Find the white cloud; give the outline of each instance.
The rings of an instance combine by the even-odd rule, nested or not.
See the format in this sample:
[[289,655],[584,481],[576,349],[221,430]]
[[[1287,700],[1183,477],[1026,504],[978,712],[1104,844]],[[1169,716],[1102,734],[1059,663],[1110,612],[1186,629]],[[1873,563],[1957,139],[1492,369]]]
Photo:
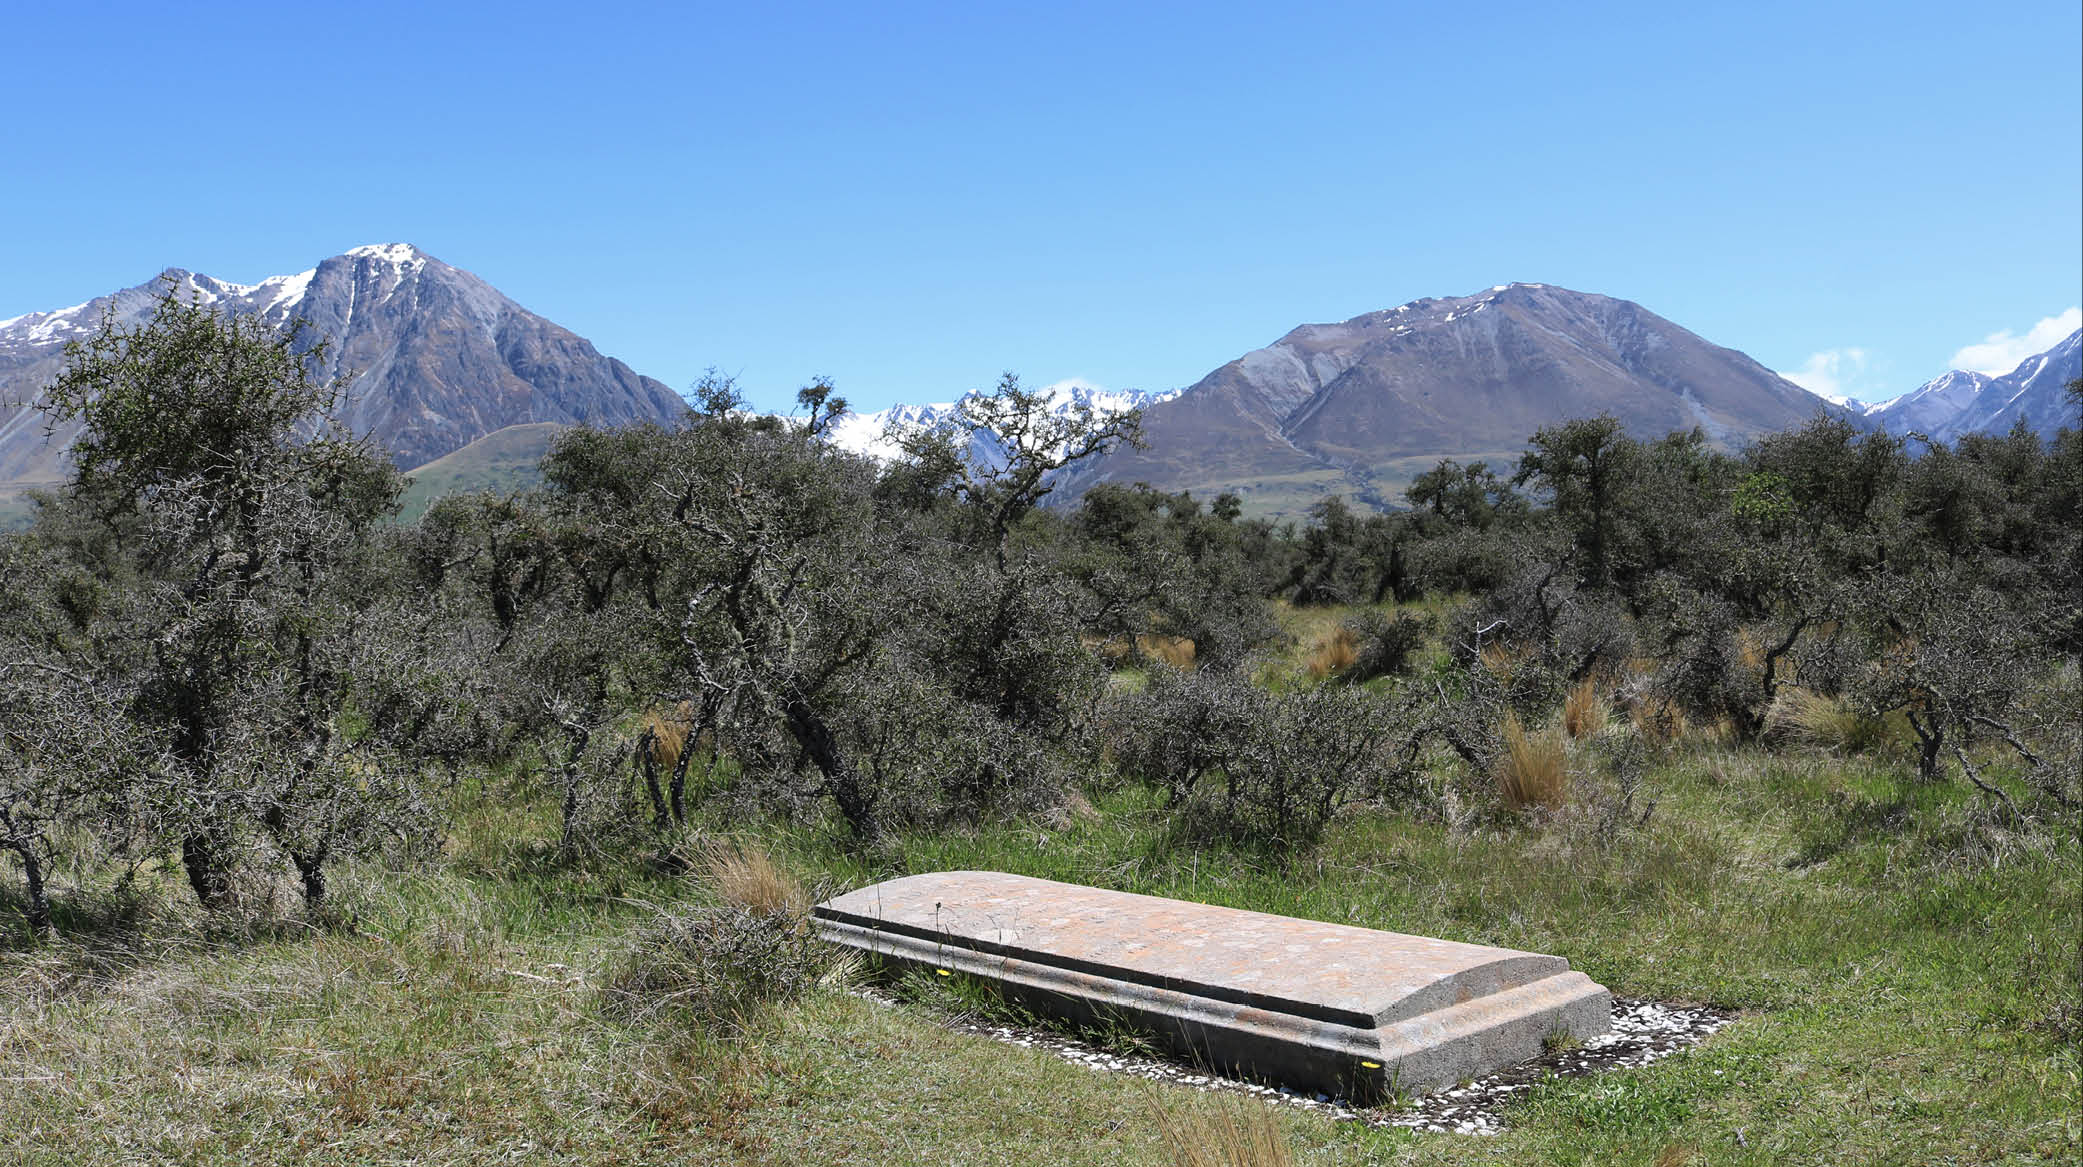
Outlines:
[[1857,383],[1863,380],[1866,372],[1867,351],[1858,347],[1847,347],[1813,353],[1801,369],[1779,372],[1780,376],[1818,395],[1843,403],[1849,403],[1856,394]]
[[2043,318],[2022,335],[2015,335],[2008,330],[1992,333],[1981,343],[1963,347],[1952,356],[1950,367],[1998,376],[2010,373],[2025,359],[2051,348],[2083,325],[2083,307],[2071,307],[2059,315]]

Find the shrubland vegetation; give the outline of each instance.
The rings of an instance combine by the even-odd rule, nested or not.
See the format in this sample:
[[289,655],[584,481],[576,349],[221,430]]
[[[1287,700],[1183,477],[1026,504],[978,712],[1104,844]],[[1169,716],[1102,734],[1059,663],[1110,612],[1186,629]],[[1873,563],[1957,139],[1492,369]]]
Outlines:
[[[1563,954],[1618,991],[1739,1007],[1747,1019],[1683,1063],[1545,1087],[1516,1114],[1521,1151],[1569,1160],[1604,1150],[1742,1160],[2066,1154],[2078,1144],[2078,812],[2083,803],[2083,431],[1907,442],[1823,418],[1732,456],[1691,432],[1643,442],[1601,417],[1542,428],[1515,469],[1441,462],[1386,515],[1325,499],[1300,527],[1243,518],[1238,503],[1110,483],[1051,507],[1052,472],[1138,434],[1135,417],[1053,416],[1012,377],[881,466],[824,441],[846,403],[822,380],[802,390],[795,420],[750,416],[727,379],[706,378],[684,427],[567,432],[548,453],[539,491],[445,497],[410,525],[389,520],[405,484],[379,453],[324,423],[340,387],[311,380],[313,341],[168,300],[150,323],[78,346],[51,399],[85,426],[75,480],[0,548],[0,902],[17,922],[0,960],[0,1146],[53,1160],[105,1136],[109,1158],[366,1160],[387,1141],[427,1158],[545,1147],[566,1158],[965,1159],[983,1140],[1006,1161],[1137,1159],[1193,1127],[1180,1109],[997,1047],[942,1046],[926,1025],[835,991],[860,973],[819,951],[792,868],[824,887],[952,866],[990,867]],[[1281,1120],[1318,1160],[1452,1159],[1483,1150]],[[224,1121],[191,1131],[170,1116],[200,1096]],[[1010,451],[1002,464],[965,456],[979,429]],[[209,1064],[222,1094],[165,1068]],[[1259,1117],[1218,1122],[1278,1142]]]

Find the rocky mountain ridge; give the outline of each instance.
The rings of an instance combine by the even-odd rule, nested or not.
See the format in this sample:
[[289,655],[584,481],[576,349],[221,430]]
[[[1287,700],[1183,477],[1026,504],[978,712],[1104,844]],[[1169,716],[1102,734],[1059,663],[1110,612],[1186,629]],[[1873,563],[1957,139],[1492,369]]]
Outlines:
[[0,320],[0,483],[56,482],[65,476],[64,455],[77,431],[63,429],[45,436],[46,419],[35,407],[43,388],[61,369],[65,342],[86,337],[109,318],[127,325],[144,320],[164,293],[281,326],[300,316],[333,342],[321,374],[351,377],[339,415],[355,433],[371,437],[405,467],[419,466],[507,426],[535,423],[615,425],[647,420],[670,424],[683,416],[685,403],[668,387],[595,350],[584,338],[523,308],[475,275],[441,261],[406,243],[358,247],[296,274],[241,285],[175,267],[144,283],[72,307]]
[[2005,433],[2020,421],[2044,438],[2050,438],[2064,425],[2076,424],[2075,412],[2065,397],[2065,385],[2083,375],[2083,330],[2078,330],[2050,349],[2022,360],[2011,372],[1998,376],[1955,369],[1900,397],[1866,407],[1866,420],[1896,435],[1919,432],[1936,441],[1951,442],[1970,432]]
[[[1626,300],[1523,282],[1459,297],[1428,298],[1334,323],[1302,325],[1171,393],[1112,391],[1076,379],[1047,387],[1055,411],[1144,409],[1148,451],[1123,450],[1066,474],[1057,495],[1066,502],[1097,481],[1139,481],[1207,496],[1236,489],[1257,512],[1295,514],[1330,492],[1373,506],[1397,505],[1403,484],[1442,457],[1508,464],[1539,426],[1607,412],[1643,438],[1697,426],[1729,449],[1824,413],[1947,441],[1974,430],[2004,430],[2020,418],[2047,435],[2071,416],[2061,388],[2078,374],[2078,333],[2001,377],[1955,370],[1893,401],[1865,407],[1821,397]],[[322,373],[353,376],[340,415],[355,432],[372,437],[408,469],[432,463],[499,433],[526,434],[498,446],[501,466],[569,424],[679,423],[686,411],[678,395],[502,295],[480,278],[403,243],[358,247],[301,272],[242,285],[182,269],[70,308],[0,320],[0,491],[63,480],[69,431],[47,435],[35,398],[60,369],[65,342],[88,336],[105,318],[135,324],[167,293],[280,325],[301,316],[334,342]],[[954,401],[845,415],[832,434],[837,446],[886,461],[897,453],[892,430],[946,423]],[[983,435],[972,441],[970,457],[1000,463],[1005,454]],[[485,457],[463,455],[464,476]]]

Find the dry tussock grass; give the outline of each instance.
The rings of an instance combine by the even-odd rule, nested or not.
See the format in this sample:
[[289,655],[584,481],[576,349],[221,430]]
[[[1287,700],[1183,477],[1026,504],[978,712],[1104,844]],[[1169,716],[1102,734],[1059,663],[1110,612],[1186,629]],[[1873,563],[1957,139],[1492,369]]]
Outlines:
[[1685,739],[1694,732],[1684,709],[1668,697],[1658,693],[1648,693],[1634,702],[1630,711],[1631,722],[1638,736],[1646,742],[1660,746],[1666,746]]
[[1735,640],[1739,659],[1744,668],[1754,675],[1762,675],[1766,662],[1766,651],[1755,633],[1750,628],[1743,628],[1736,633]]
[[704,849],[708,881],[722,902],[763,914],[799,916],[808,912],[811,898],[799,882],[779,867],[766,852],[754,844],[740,842],[714,845]]
[[1192,669],[1196,659],[1196,643],[1189,638],[1163,634],[1138,634],[1134,639],[1132,652],[1130,642],[1122,636],[1084,638],[1085,646],[1113,666],[1124,666],[1137,656],[1147,660],[1156,660],[1179,670]]
[[1609,718],[1609,711],[1594,679],[1586,678],[1571,689],[1566,696],[1563,708],[1563,723],[1565,731],[1572,740],[1581,740],[1595,736],[1606,728]]
[[1501,728],[1504,750],[1499,759],[1496,777],[1499,793],[1514,811],[1537,805],[1553,810],[1560,808],[1566,800],[1568,783],[1566,746],[1563,736],[1555,730],[1528,732],[1515,714],[1507,714]]
[[752,1032],[771,1007],[795,1000],[819,986],[853,978],[853,962],[843,961],[817,936],[809,915],[811,896],[758,845],[744,841],[706,844],[699,852],[706,864],[706,882],[721,903],[678,910],[647,904],[654,916],[618,967],[609,972],[602,985],[602,999],[611,1016],[642,1023],[675,1014],[735,1039]]
[[1307,662],[1307,670],[1312,677],[1321,679],[1345,674],[1357,663],[1359,646],[1357,637],[1351,629],[1341,626],[1332,630],[1313,650]]
[[1799,743],[1832,753],[1849,754],[1872,749],[1884,743],[1889,730],[1884,722],[1861,715],[1837,699],[1799,686],[1785,686],[1778,691],[1766,714],[1766,732],[1776,740]]
[[1209,1100],[1192,1108],[1167,1106],[1153,1097],[1152,1105],[1173,1163],[1179,1167],[1290,1167],[1295,1159],[1271,1107],[1232,1099]]
[[1180,636],[1146,634],[1137,637],[1137,649],[1146,657],[1160,660],[1174,668],[1183,670],[1192,668],[1196,658],[1196,646],[1193,640]]
[[691,703],[683,701],[673,708],[653,707],[643,715],[639,749],[648,751],[653,764],[661,771],[670,771],[676,767],[681,753],[687,746],[694,715]]
[[1499,641],[1483,647],[1480,653],[1480,664],[1501,682],[1508,686],[1516,674],[1526,655],[1526,650],[1514,650]]
[[1096,823],[1103,819],[1103,813],[1078,789],[1070,789],[1060,802],[1045,812],[1041,820],[1054,829],[1063,830],[1076,825]]

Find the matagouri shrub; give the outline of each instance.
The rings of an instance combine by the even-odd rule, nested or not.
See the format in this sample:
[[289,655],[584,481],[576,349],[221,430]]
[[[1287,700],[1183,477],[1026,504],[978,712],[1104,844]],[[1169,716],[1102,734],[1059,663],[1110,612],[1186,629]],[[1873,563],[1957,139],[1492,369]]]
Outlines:
[[[1072,500],[1076,464],[1141,439],[1137,415],[1060,409],[1012,376],[961,403],[946,426],[897,434],[900,456],[884,464],[831,441],[845,404],[822,378],[803,389],[794,419],[752,412],[727,377],[706,376],[672,424],[566,429],[542,461],[539,488],[440,499],[415,525],[394,523],[403,479],[380,450],[329,421],[343,386],[313,378],[317,339],[169,299],[142,325],[112,324],[70,351],[50,396],[53,421],[81,424],[72,482],[37,503],[28,532],[0,535],[0,562],[16,585],[0,604],[0,796],[0,860],[35,935],[61,933],[65,899],[146,867],[179,873],[171,890],[214,908],[287,874],[315,916],[344,861],[399,866],[435,857],[461,789],[481,775],[535,773],[558,810],[555,865],[598,872],[716,813],[829,823],[855,853],[887,853],[903,835],[1057,812],[1110,768],[1158,788],[1181,831],[1278,846],[1307,845],[1347,803],[1417,799],[1442,767],[1486,786],[1530,740],[1500,727],[1560,725],[1578,752],[1625,735],[1662,752],[1713,736],[1768,750],[1809,743],[1971,786],[2020,830],[2066,820],[2080,805],[2076,701],[2047,698],[2083,627],[2083,435],[1979,437],[1917,445],[1825,418],[1730,454],[1696,431],[1636,436],[1610,416],[1543,427],[1512,474],[1444,460],[1413,482],[1401,511],[1374,493],[1318,499],[1303,523],[1244,515],[1255,500],[1100,483]],[[1305,672],[1275,668],[1281,603],[1353,606]],[[649,948],[689,960],[754,943],[748,920],[691,916],[660,927]],[[1504,801],[1549,805],[1552,783],[1511,785]],[[1446,657],[1411,675],[1436,637]]]
[[1408,672],[1414,655],[1435,632],[1435,622],[1426,615],[1404,611],[1389,614],[1376,609],[1365,609],[1346,620],[1341,627],[1350,635],[1354,648],[1353,658],[1342,674],[1342,679],[1355,683]]
[[1233,674],[1180,672],[1159,669],[1142,692],[1117,694],[1108,711],[1109,739],[1117,765],[1125,772],[1163,787],[1180,826],[1190,835],[1274,846],[1313,842],[1341,805],[1394,788],[1383,775],[1401,771],[1395,749],[1403,719],[1389,702],[1359,689],[1307,687],[1275,694]]

